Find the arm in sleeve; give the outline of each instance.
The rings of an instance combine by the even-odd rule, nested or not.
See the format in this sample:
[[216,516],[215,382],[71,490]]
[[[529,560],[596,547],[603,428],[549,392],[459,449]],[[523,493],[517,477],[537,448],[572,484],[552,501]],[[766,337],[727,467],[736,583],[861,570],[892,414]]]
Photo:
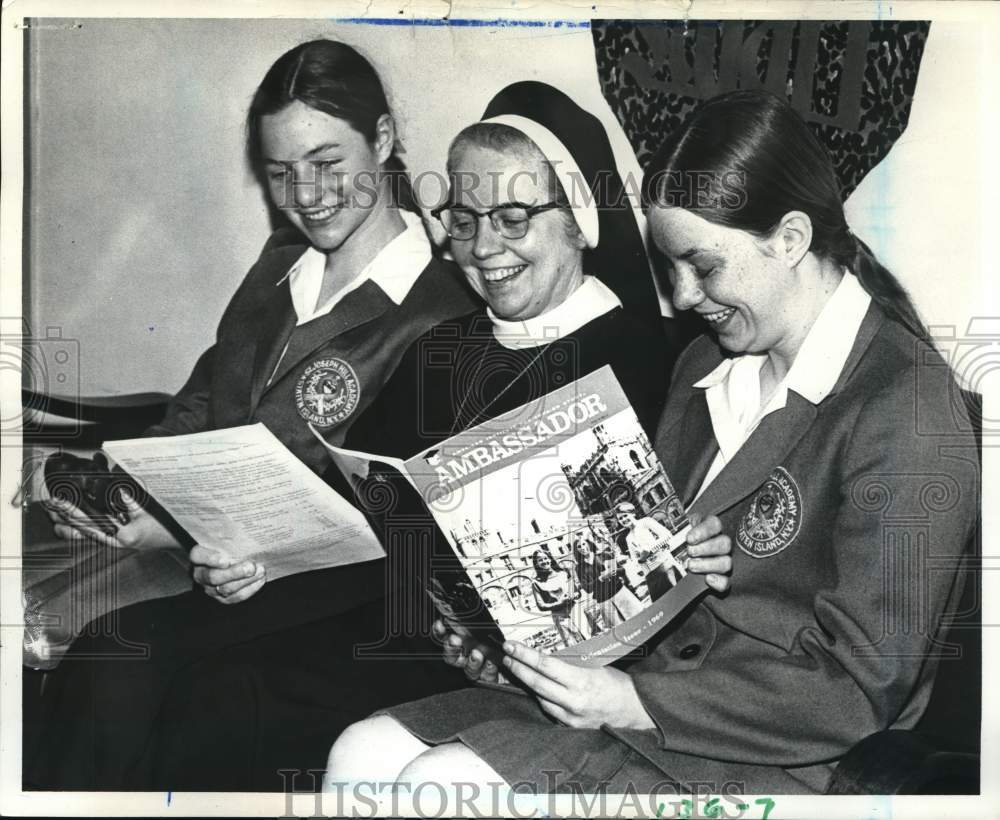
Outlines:
[[144,432],[144,436],[167,436],[199,432],[209,429],[211,385],[215,352],[215,345],[201,355],[186,383],[181,389],[168,403],[164,418],[157,424],[150,427]]
[[267,240],[258,259],[229,303],[219,323],[216,335],[217,342],[200,356],[186,383],[176,395],[169,401],[164,418],[143,433],[147,436],[166,436],[200,432],[211,428],[211,388],[218,340],[241,295],[253,279],[261,260],[271,252],[284,246],[302,242],[301,234],[291,228],[278,228]]
[[[924,436],[915,431],[914,410],[930,412],[936,424],[949,424],[951,410],[940,397],[918,409],[912,379],[899,379],[868,400],[857,418],[839,470],[840,498],[831,540],[832,581],[814,591],[810,616],[804,619],[790,652],[723,625],[715,650],[727,653],[722,659],[707,658],[697,670],[632,672],[639,697],[662,732],[663,746],[690,754],[769,765],[790,766],[833,760],[869,733],[887,728],[897,719],[918,686],[943,612],[957,599],[957,562],[942,570],[924,563],[925,556],[956,558],[965,547],[975,526],[978,484],[976,460],[941,455],[946,442],[975,447],[970,435]],[[926,552],[887,533],[884,514],[889,505],[928,510],[929,535]]]

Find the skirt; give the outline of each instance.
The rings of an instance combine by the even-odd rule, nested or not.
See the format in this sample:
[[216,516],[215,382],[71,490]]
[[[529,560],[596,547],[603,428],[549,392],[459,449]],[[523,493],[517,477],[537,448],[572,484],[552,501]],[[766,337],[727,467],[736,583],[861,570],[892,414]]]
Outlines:
[[[666,773],[628,745],[602,729],[576,729],[559,724],[544,713],[533,698],[506,688],[478,687],[432,696],[378,712],[394,718],[417,738],[431,745],[460,741],[498,772],[510,786],[520,793],[548,794],[605,792],[609,794],[658,792],[676,786]],[[658,737],[659,730],[648,730]]]

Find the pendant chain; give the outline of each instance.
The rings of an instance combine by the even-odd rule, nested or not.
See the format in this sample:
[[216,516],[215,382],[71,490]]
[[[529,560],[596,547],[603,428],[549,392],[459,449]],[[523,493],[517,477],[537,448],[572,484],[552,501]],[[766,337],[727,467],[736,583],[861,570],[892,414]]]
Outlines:
[[[504,388],[485,405],[477,414],[473,416],[469,423],[462,426],[463,430],[473,426],[477,419],[481,418],[494,404],[508,392],[519,379],[527,373],[530,369],[544,354],[549,345],[545,343],[520,372],[515,375]],[[489,349],[485,349],[482,353],[473,376],[471,384],[460,404],[455,416],[455,420],[450,431],[452,435],[456,434],[456,429],[462,417],[462,413],[471,396],[483,366],[483,362],[487,355]]]

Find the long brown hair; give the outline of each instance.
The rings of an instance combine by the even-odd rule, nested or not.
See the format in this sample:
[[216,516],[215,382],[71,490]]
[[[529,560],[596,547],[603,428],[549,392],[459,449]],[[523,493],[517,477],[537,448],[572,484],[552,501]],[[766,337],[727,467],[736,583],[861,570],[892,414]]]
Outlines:
[[851,232],[846,220],[836,175],[830,156],[802,118],[787,102],[765,91],[743,90],[714,97],[696,110],[683,126],[672,133],[651,160],[642,183],[644,204],[677,205],[709,221],[761,236],[769,235],[788,211],[802,211],[810,217],[813,232],[810,252],[850,269],[886,315],[926,342],[930,335],[906,291],[892,273],[879,262],[869,247]]

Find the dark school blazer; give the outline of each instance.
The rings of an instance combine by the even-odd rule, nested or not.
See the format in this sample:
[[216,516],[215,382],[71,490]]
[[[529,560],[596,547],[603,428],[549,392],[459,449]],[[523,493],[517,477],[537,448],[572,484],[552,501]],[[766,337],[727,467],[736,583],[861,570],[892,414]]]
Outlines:
[[[939,355],[871,304],[834,390],[816,406],[790,390],[786,407],[766,417],[738,453],[693,505],[692,512],[719,515],[733,542],[732,590],[724,597],[707,597],[628,672],[660,732],[609,730],[678,780],[711,781],[716,794],[735,781],[752,793],[822,791],[838,758],[863,737],[880,729],[913,727],[926,707],[942,645],[939,640],[941,619],[958,601],[957,563],[974,530],[979,505],[979,461],[971,427],[950,372]],[[715,341],[703,335],[681,355],[656,438],[656,450],[668,474],[687,478],[682,490],[687,503],[695,495],[717,451],[704,391],[692,386],[723,360]]]
[[307,248],[299,234],[297,243],[284,245],[272,238],[228,305],[219,325],[215,344],[201,356],[186,384],[169,404],[165,419],[146,433],[150,435],[172,435],[263,422],[296,456],[318,473],[330,462],[321,444],[311,434],[302,411],[301,394],[310,388],[308,377],[323,369],[337,385],[357,392],[337,413],[317,414],[328,423],[317,424],[327,440],[339,445],[347,429],[378,393],[411,343],[436,324],[468,312],[477,306],[458,267],[433,257],[400,305],[396,305],[375,282],[368,281],[342,299],[331,312],[297,328],[286,273]]

